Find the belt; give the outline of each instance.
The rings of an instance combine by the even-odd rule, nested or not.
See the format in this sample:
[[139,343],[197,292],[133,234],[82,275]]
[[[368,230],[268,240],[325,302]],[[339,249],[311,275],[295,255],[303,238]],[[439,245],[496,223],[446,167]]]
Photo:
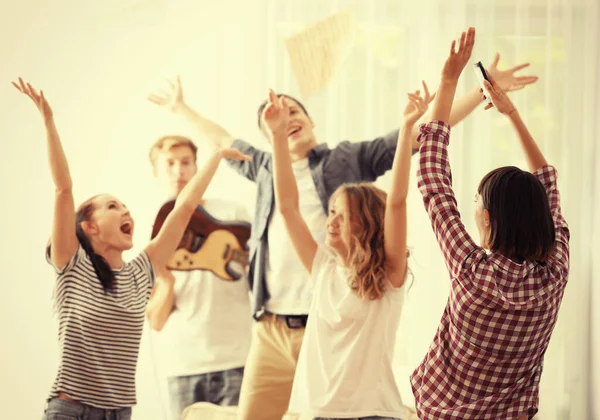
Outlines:
[[305,328],[306,327],[308,315],[288,315],[274,314],[270,312],[266,311],[258,318],[261,319],[269,317],[285,322],[288,328],[293,329]]

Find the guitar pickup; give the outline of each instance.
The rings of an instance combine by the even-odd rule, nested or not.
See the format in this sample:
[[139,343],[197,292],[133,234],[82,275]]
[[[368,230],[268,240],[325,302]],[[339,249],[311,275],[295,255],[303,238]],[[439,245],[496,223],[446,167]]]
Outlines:
[[230,249],[230,245],[228,243],[225,247],[224,252],[222,257],[223,259],[227,259],[229,254]]

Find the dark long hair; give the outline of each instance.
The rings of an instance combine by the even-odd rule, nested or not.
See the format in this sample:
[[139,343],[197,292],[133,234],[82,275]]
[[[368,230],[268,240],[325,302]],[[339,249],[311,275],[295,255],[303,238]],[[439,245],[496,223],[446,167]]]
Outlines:
[[91,260],[95,272],[105,292],[112,290],[116,281],[113,271],[104,257],[94,252],[89,239],[83,230],[82,223],[91,220],[91,217],[95,209],[93,201],[95,197],[92,197],[83,204],[81,205],[76,214],[76,236],[81,246]]
[[555,230],[546,192],[540,181],[533,175],[516,167],[508,166],[495,169],[484,176],[478,188],[478,192],[481,196],[484,208],[489,212],[491,226],[489,242],[490,250],[501,254],[517,262],[530,261],[538,261],[542,262],[547,260],[553,248],[555,240]]

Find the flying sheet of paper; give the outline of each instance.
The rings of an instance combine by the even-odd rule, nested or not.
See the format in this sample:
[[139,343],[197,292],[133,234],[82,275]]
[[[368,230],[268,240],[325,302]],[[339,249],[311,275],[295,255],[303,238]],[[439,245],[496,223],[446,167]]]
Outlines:
[[293,72],[297,80],[303,101],[321,91],[327,86],[338,72],[350,54],[356,40],[356,21],[354,9],[347,9],[311,25],[302,31],[287,38],[285,42],[290,59]]

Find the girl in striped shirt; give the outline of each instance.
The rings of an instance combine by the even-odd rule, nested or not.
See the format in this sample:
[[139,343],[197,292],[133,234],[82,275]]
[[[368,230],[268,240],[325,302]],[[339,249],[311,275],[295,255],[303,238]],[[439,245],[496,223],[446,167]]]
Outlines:
[[70,173],[55,124],[52,111],[42,92],[38,92],[29,84],[20,79],[12,85],[31,98],[42,115],[46,128],[49,163],[55,186],[54,216],[50,243],[47,250],[47,259],[56,271],[55,304],[59,322],[60,361],[57,375],[49,396],[43,419],[69,419],[90,420],[99,419],[128,420],[131,416],[131,407],[136,404],[135,389],[135,372],[147,301],[154,283],[155,271],[159,276],[173,254],[196,207],[223,158],[251,160],[233,148],[215,153],[202,170],[198,172],[178,196],[175,207],[168,216],[160,232],[135,259],[129,262],[123,262],[122,253],[133,246],[134,221],[127,207],[118,199],[106,193],[92,197],[75,210]]

